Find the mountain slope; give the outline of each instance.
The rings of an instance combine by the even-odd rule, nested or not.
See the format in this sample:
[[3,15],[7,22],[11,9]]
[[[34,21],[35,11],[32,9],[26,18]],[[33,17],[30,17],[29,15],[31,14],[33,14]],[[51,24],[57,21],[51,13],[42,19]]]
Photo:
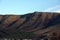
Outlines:
[[[27,32],[27,33],[30,32],[33,33],[36,36],[36,38],[41,38],[41,37],[45,38],[45,37],[47,38],[50,39],[51,37],[53,37],[53,34],[57,32],[60,35],[59,29],[60,30],[60,13],[51,13],[51,12],[34,12],[34,13],[25,14],[25,15],[0,15],[0,35],[2,35],[0,36],[1,37],[1,36],[4,37],[4,36],[8,36],[8,34],[10,34],[10,33],[7,33],[7,30],[9,32],[10,31],[12,34],[17,32]],[[31,34],[30,34],[31,35]],[[55,36],[55,35],[54,36]],[[56,37],[57,37],[57,36]],[[35,37],[34,38],[35,38]]]

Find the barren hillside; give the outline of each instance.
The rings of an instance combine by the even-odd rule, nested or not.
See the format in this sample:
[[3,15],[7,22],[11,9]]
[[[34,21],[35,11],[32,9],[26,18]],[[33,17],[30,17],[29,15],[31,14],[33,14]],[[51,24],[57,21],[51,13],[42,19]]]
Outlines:
[[[21,32],[25,33],[26,32],[26,34],[25,35],[27,35],[27,36],[24,37],[28,38],[28,36],[30,36],[30,38],[35,38],[37,40],[37,39],[44,39],[44,40],[47,40],[48,39],[48,40],[60,40],[60,36],[59,35],[60,35],[60,13],[51,13],[51,12],[34,12],[34,13],[25,14],[25,15],[0,15],[0,36],[2,39],[4,37],[12,36],[13,35],[13,37],[15,37],[15,35],[19,34],[18,36],[20,36],[18,38],[21,38],[21,35],[19,34]],[[22,38],[24,38],[23,36]],[[28,33],[28,35],[27,34]],[[31,34],[31,33],[33,33]],[[16,34],[14,35],[14,34]],[[34,34],[32,35],[32,34]],[[30,33],[30,34],[29,34]],[[23,34],[22,34],[23,35]],[[30,36],[31,35],[31,36]]]

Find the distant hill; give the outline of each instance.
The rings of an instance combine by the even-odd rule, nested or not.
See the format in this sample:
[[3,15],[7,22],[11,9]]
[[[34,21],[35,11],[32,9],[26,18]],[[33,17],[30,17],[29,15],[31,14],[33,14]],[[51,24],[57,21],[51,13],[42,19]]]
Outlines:
[[[23,39],[25,37],[27,38],[28,37],[29,38],[30,37],[30,38],[36,38],[37,39],[39,38],[39,39],[49,39],[52,40],[53,39],[54,40],[60,39],[60,36],[59,35],[60,35],[60,13],[52,13],[52,12],[34,12],[34,13],[29,13],[24,15],[0,15],[0,36],[2,39],[3,37],[8,37],[9,36],[12,37],[12,34],[14,38],[16,37],[15,35],[19,36],[18,38],[21,38],[22,35],[24,36],[24,37],[22,37]],[[20,35],[20,33],[22,33],[23,32],[23,34]],[[25,33],[25,35],[23,35]],[[33,33],[31,34],[31,33]],[[19,34],[19,35],[18,35]],[[26,35],[27,35],[27,36]],[[29,37],[28,36],[29,36]]]

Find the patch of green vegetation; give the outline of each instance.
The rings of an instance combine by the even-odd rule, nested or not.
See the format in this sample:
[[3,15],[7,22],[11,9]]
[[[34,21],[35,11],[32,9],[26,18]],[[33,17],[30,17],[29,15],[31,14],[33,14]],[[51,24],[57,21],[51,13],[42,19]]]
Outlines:
[[27,39],[35,38],[36,35],[32,32],[24,32],[18,31],[14,32],[10,31],[6,31],[6,34],[8,34],[4,37],[9,38],[29,38]]

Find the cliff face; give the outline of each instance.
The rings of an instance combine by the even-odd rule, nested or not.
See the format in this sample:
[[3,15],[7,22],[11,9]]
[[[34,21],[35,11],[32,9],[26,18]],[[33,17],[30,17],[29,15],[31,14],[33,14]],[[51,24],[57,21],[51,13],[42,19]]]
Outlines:
[[[42,38],[46,39],[46,38],[50,40],[52,40],[53,37],[53,40],[57,39],[55,40],[60,39],[60,35],[59,37],[60,33],[60,13],[56,13],[44,12],[33,12],[35,13],[31,13],[23,15],[0,15],[0,35],[3,37],[7,34],[10,34],[6,32],[9,31],[13,33],[18,31],[18,32],[22,31],[20,32],[31,32],[35,34],[36,38],[41,38],[42,40]],[[9,35],[7,35],[7,36],[8,36]]]

